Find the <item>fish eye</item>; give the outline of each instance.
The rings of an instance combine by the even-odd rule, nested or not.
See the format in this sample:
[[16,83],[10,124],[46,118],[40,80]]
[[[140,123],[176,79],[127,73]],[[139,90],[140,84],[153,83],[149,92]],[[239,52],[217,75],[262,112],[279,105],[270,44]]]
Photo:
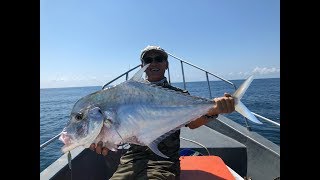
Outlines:
[[75,119],[79,121],[82,120],[83,116],[84,115],[80,113],[75,115]]

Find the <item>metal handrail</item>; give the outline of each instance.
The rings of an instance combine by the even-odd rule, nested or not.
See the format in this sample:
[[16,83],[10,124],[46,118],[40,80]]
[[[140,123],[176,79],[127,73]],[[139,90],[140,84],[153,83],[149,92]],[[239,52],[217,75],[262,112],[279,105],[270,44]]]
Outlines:
[[[200,70],[204,72],[205,72],[206,76],[207,83],[208,87],[209,95],[210,99],[212,99],[211,88],[209,79],[208,74],[209,74],[233,86],[234,90],[236,90],[237,89],[235,84],[219,76],[209,72],[205,70],[204,69],[192,64],[191,63],[181,59],[175,56],[170,53],[166,53],[175,59],[176,59],[180,61],[182,74],[183,80],[184,90],[186,90],[186,85],[184,73],[183,64],[184,63]],[[251,127],[249,126],[247,118],[244,117],[245,125],[246,123],[246,128],[250,131],[251,131]]]
[[[167,52],[167,54],[174,58],[175,59],[179,60],[181,64],[182,75],[183,77],[184,88],[186,91],[186,85],[183,67],[183,63],[187,64],[200,70],[204,72],[205,72],[208,86],[210,98],[212,98],[211,94],[211,90],[209,81],[208,74],[209,74],[233,86],[236,91],[236,85],[233,83],[219,76],[209,72],[193,64],[175,56]],[[126,75],[126,80],[128,80],[128,78],[129,72],[130,72],[141,66],[141,64],[138,65],[122,74],[117,77],[104,85],[102,88],[103,89],[105,88],[112,83],[123,76]],[[44,143],[40,145],[40,149],[41,149],[48,145],[55,140],[58,139],[61,133],[60,133],[49,140]],[[280,124],[262,116],[253,112],[252,112],[254,115],[266,121],[276,125],[280,127]],[[245,122],[247,126],[247,127],[250,131],[250,128],[248,124],[247,120],[245,117]],[[170,72],[168,67],[168,72],[169,82],[170,84]]]
[[280,124],[269,119],[260,115],[253,112],[250,112],[253,114],[258,117],[267,121],[280,127]]
[[108,85],[112,83],[123,76],[126,75],[126,80],[128,80],[128,76],[129,72],[130,72],[137,68],[141,66],[141,64],[138,65],[131,69],[122,74],[114,79],[103,86],[102,89],[103,89],[108,86]]
[[52,142],[60,137],[61,133],[59,133],[59,134],[55,136],[49,140],[44,143],[40,145],[40,150],[48,145]]
[[[230,84],[234,86],[234,87],[236,91],[236,87],[235,84],[217,75],[211,73],[195,65],[191,64],[191,63],[181,59],[182,58],[179,58],[167,52],[167,54],[176,59],[180,61],[182,65],[182,63],[184,63],[194,67],[204,72],[206,72],[206,74],[209,74],[217,78]],[[183,74],[183,79],[184,77],[184,72]]]
[[[192,63],[186,61],[171,54],[167,52],[167,54],[176,59],[180,61],[181,65],[182,74],[183,78],[184,88],[186,91],[186,85],[184,73],[183,64],[184,63],[196,68],[204,72],[205,72],[210,98],[212,98],[211,93],[210,83],[208,75],[209,74],[229,84],[233,86],[235,90],[237,89],[236,85],[233,83],[219,76],[209,72],[205,70],[204,69],[192,64]],[[269,119],[253,112],[252,112],[254,115],[260,118],[276,125],[280,127],[280,124]],[[251,130],[249,126],[246,118],[245,117],[245,122],[248,129]]]

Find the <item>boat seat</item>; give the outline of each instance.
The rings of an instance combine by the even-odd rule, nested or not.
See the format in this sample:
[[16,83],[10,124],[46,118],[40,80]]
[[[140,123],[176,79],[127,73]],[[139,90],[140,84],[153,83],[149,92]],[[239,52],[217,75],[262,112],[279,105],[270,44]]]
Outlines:
[[[186,139],[192,140],[193,142],[181,139],[180,144],[180,149],[184,150],[185,149],[191,149],[198,152],[203,155],[212,155],[220,157],[227,166],[229,167],[242,177],[247,176],[247,150],[245,146],[237,141],[206,126],[201,126],[201,127],[194,129],[185,128],[181,128],[181,132],[180,136]],[[185,155],[182,152],[181,155]],[[204,148],[206,146],[207,150]],[[193,143],[195,142],[200,144]]]
[[235,180],[234,176],[232,174],[229,170],[227,166],[220,157],[216,156],[181,156],[180,159],[181,172],[180,177],[181,180],[187,180],[202,179],[223,180]]

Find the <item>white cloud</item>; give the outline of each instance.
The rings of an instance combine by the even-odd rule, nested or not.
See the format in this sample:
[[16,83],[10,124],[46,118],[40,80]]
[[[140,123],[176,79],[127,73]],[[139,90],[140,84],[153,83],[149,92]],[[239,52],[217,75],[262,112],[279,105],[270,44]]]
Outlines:
[[45,79],[40,80],[40,88],[44,88],[61,87],[72,87],[91,86],[100,86],[106,83],[106,82],[108,78],[99,78],[96,76],[91,75],[87,76],[83,75],[76,75],[74,74],[64,75],[57,74]]
[[54,79],[51,81],[58,82],[62,82],[67,80],[63,77],[59,77]]
[[268,78],[279,77],[280,73],[280,68],[274,67],[255,67],[254,69],[250,71],[246,71],[232,72],[227,73],[221,77],[225,77],[227,79],[244,79],[251,75],[254,75],[256,79],[257,78]]
[[278,73],[280,72],[280,68],[270,67],[272,68],[262,67],[258,67],[254,68],[252,72],[253,74],[266,75],[271,74]]

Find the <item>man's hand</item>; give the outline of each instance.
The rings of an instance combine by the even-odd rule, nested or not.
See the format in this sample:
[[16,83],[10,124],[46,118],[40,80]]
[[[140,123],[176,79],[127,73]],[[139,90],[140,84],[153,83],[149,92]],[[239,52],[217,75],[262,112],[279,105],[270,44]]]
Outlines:
[[[214,102],[213,109],[212,109],[207,112],[207,115],[212,116],[217,115],[223,113],[230,113],[234,111],[235,110],[234,103],[234,99],[230,94],[226,93],[225,93],[223,97],[213,98]],[[194,129],[199,127],[209,122],[209,119],[207,118],[201,117],[197,119],[196,120],[189,123],[188,126],[190,129]]]
[[215,103],[214,104],[213,109],[212,109],[206,114],[209,115],[216,115],[224,113],[231,113],[235,110],[234,103],[234,99],[230,94],[226,93],[225,92],[223,97],[213,98],[215,99],[213,99]]
[[92,143],[89,148],[90,149],[93,151],[94,151],[98,154],[103,154],[101,155],[106,156],[108,153],[109,149],[107,147],[103,147],[103,142],[101,141],[99,141],[96,146],[95,143]]

